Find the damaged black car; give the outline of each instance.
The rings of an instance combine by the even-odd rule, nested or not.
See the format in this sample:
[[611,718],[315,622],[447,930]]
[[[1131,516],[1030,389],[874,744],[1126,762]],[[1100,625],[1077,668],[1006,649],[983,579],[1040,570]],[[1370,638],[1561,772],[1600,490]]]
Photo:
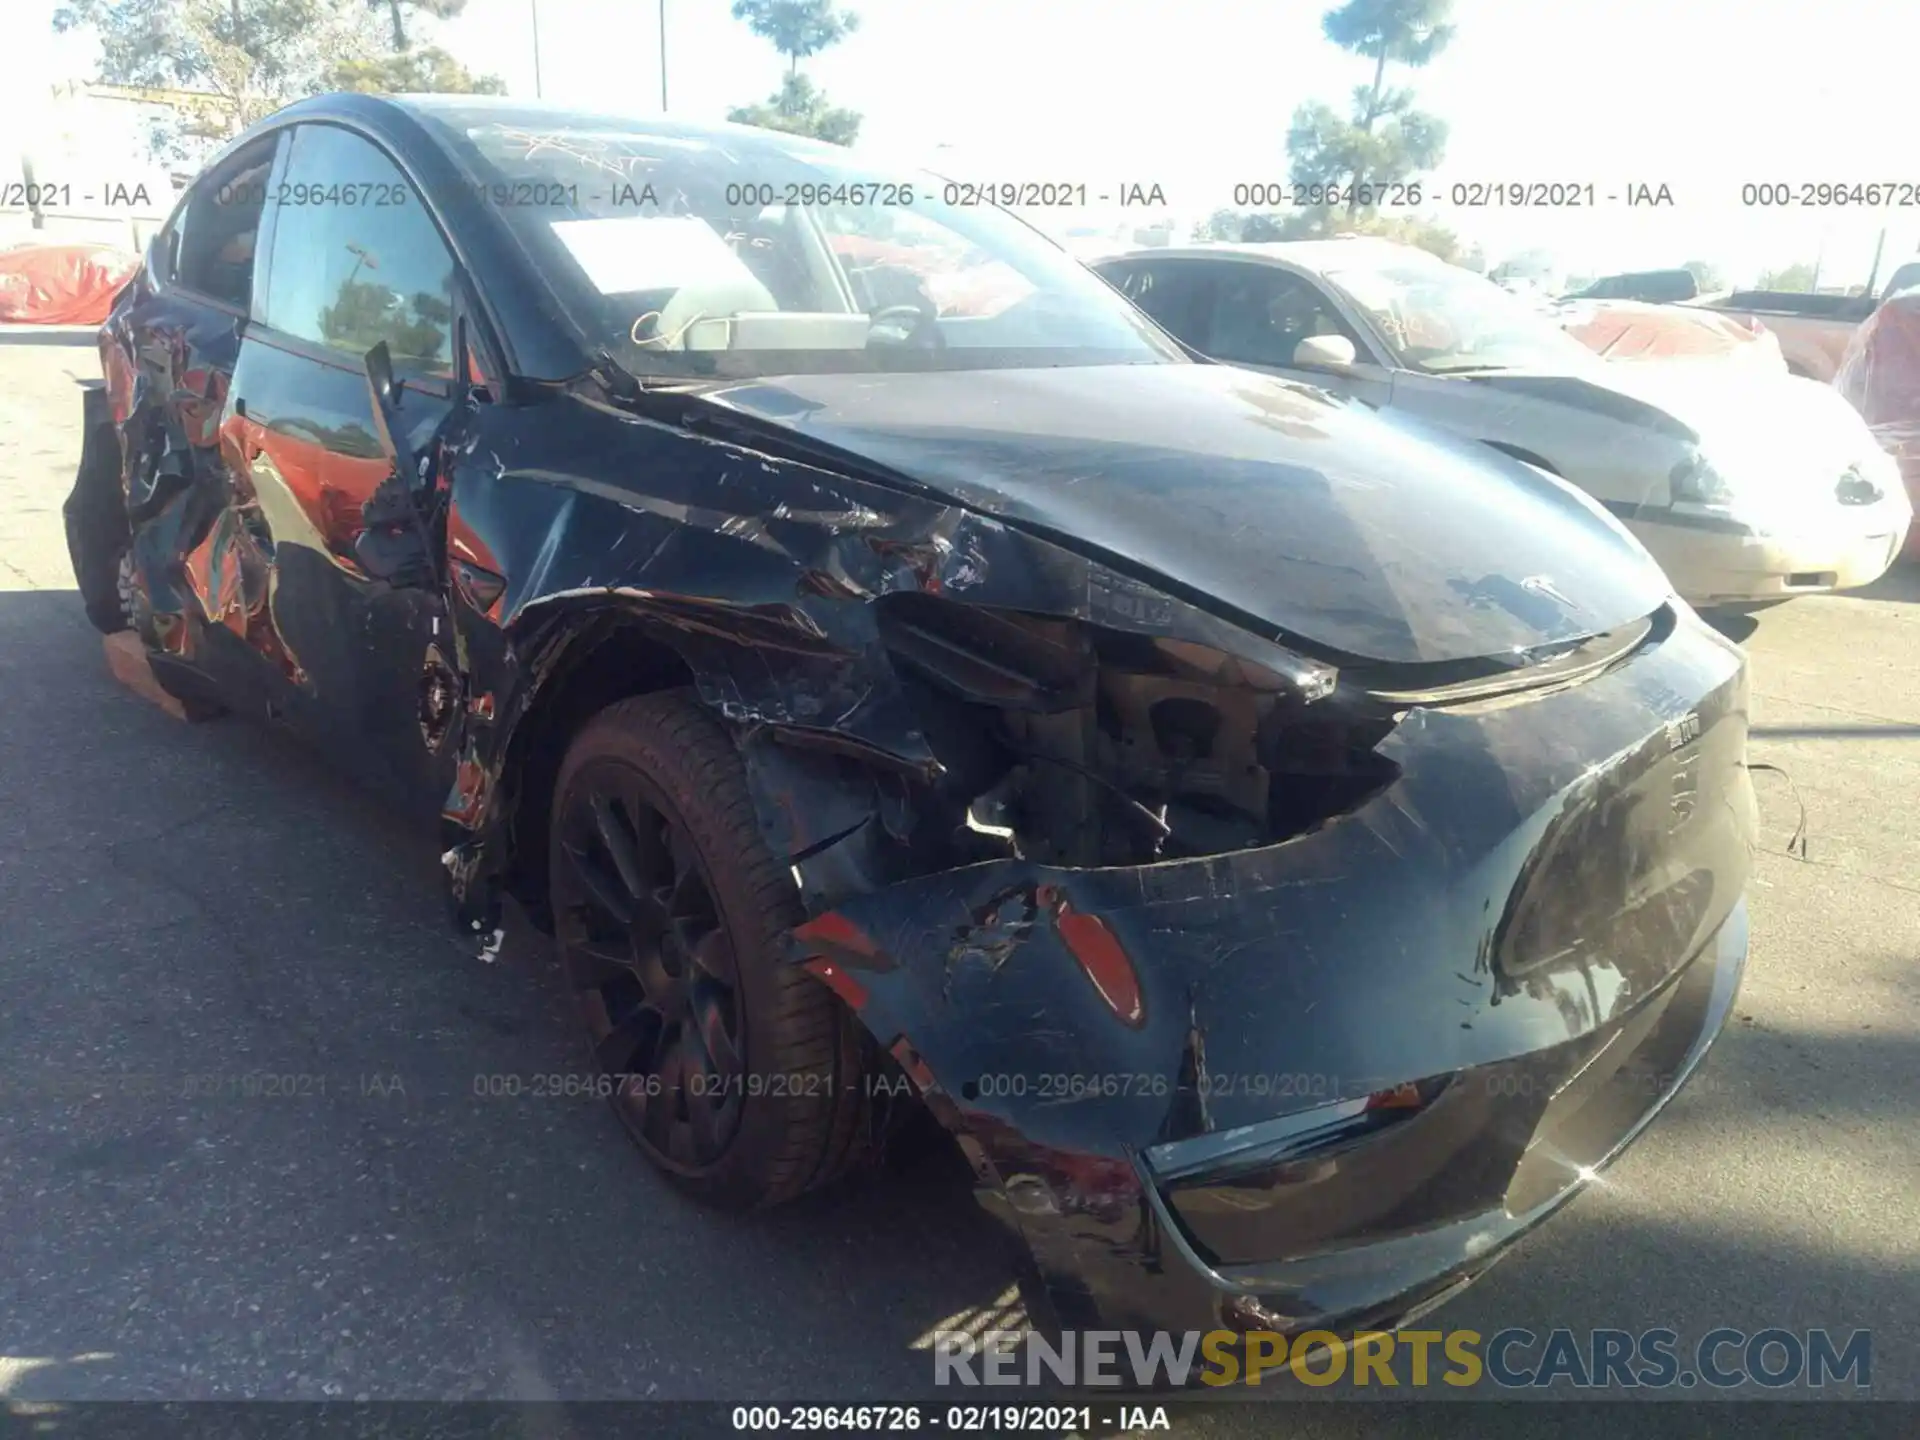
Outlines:
[[1296,384],[1198,360],[1038,232],[923,175],[862,169],[845,150],[759,131],[590,114],[490,98],[336,96],[297,103],[236,140],[188,191],[108,321],[67,528],[84,600],[99,629],[137,634],[157,680],[186,704],[287,726],[409,813],[439,825],[453,921],[483,952],[497,947],[509,898],[553,940],[608,1098],[647,1157],[689,1191],[727,1208],[781,1203],[846,1172],[911,1108],[952,1132],[990,1208],[1022,1237],[1057,1324],[1180,1329],[1394,1326],[1454,1293],[1614,1157],[1674,1095],[1724,1024],[1744,965],[1752,814],[1744,659],[1679,600],[1645,552],[1587,497],[1530,468]]

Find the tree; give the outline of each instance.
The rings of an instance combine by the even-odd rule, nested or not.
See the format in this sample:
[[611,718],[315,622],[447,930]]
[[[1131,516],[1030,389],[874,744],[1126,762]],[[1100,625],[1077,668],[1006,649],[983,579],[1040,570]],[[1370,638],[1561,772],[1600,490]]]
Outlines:
[[841,145],[852,145],[857,138],[862,119],[858,113],[829,105],[824,94],[816,89],[806,76],[790,74],[783,82],[780,90],[761,105],[734,108],[727,114],[730,121],[819,139]]
[[1685,263],[1684,267],[1693,277],[1696,285],[1702,294],[1710,294],[1727,288],[1723,275],[1717,267],[1708,262],[1693,260]]
[[1381,115],[1404,112],[1411,99],[1409,93],[1384,91],[1385,66],[1389,59],[1421,69],[1449,45],[1456,31],[1447,21],[1452,0],[1350,0],[1344,5],[1323,17],[1322,28],[1327,39],[1342,49],[1376,59],[1372,85],[1356,91],[1357,123],[1365,130]]
[[378,11],[383,9],[389,11],[393,49],[397,52],[409,49],[409,40],[404,23],[403,11],[418,10],[441,20],[454,18],[464,11],[466,0],[365,0],[369,9]]
[[1196,242],[1212,241],[1236,241],[1239,237],[1239,213],[1223,208],[1214,211],[1194,226],[1192,237]]
[[1812,292],[1816,272],[1813,266],[1803,263],[1796,263],[1779,270],[1768,270],[1760,276],[1757,289],[1796,292]]
[[493,74],[475,76],[446,51],[435,45],[389,55],[341,60],[328,74],[328,89],[376,94],[447,93],[506,94],[505,81]]
[[1295,110],[1286,140],[1295,186],[1354,186],[1345,209],[1351,217],[1370,207],[1366,188],[1400,183],[1439,164],[1448,132],[1444,121],[1414,109],[1412,91],[1386,87],[1386,69],[1389,61],[1421,69],[1447,47],[1456,32],[1447,21],[1452,0],[1352,0],[1323,16],[1323,34],[1338,47],[1375,61],[1372,81],[1352,91],[1352,119],[1346,119],[1324,102],[1307,102]]
[[[61,33],[85,27],[96,31],[102,47],[101,78],[110,83],[144,86],[220,89],[224,95],[248,91],[269,96],[296,87],[317,58],[313,52],[324,31],[336,40],[344,28],[338,24],[338,6],[326,0],[186,0],[69,0],[53,12],[53,28]],[[252,80],[245,88],[235,83],[235,63],[246,65]]]
[[428,358],[439,355],[449,333],[452,309],[443,298],[421,292],[404,301],[390,288],[379,283],[351,278],[342,283],[333,303],[323,309],[319,318],[321,333],[331,343],[362,352],[386,339],[397,357]]
[[858,15],[839,10],[833,0],[734,0],[732,13],[789,59],[789,71],[779,90],[761,104],[731,109],[728,120],[849,145],[856,140],[862,119],[859,113],[830,105],[825,95],[796,70],[798,62],[839,42],[858,28]]
[[798,60],[818,53],[858,30],[859,18],[855,13],[838,11],[834,0],[736,0],[732,7],[733,18],[745,21],[754,33],[772,42],[778,52],[789,57],[789,76],[796,74]]
[[[197,90],[213,95],[216,102],[205,116],[183,114],[174,125],[157,130],[151,142],[155,154],[180,155],[179,135],[207,141],[222,140],[296,99],[336,88],[366,91],[447,90],[502,93],[505,87],[496,77],[472,77],[447,53],[434,47],[383,57],[381,28],[370,6],[345,0],[67,0],[52,16],[56,31],[91,28],[102,46],[101,78],[109,83]],[[458,13],[465,0],[398,0],[407,7],[433,15]]]

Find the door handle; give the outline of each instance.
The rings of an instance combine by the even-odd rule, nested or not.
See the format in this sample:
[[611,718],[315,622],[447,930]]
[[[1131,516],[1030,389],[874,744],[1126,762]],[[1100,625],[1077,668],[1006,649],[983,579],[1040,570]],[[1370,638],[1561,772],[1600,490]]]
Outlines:
[[244,460],[250,463],[260,457],[262,448],[257,438],[257,429],[250,420],[247,404],[244,397],[235,396],[232,400],[233,415],[241,423],[236,427],[238,447]]

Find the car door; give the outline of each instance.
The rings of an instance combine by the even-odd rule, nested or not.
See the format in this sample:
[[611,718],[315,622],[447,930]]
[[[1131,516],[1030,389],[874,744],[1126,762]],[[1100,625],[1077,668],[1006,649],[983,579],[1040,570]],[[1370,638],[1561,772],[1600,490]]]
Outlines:
[[148,644],[155,667],[175,690],[243,707],[256,685],[266,575],[245,487],[224,427],[232,382],[253,302],[266,184],[284,135],[275,132],[250,143],[212,165],[194,184],[160,234],[102,350],[108,405],[124,446],[129,552],[137,604],[131,619]]
[[434,572],[437,536],[415,542],[412,568],[397,569],[367,542],[368,506],[394,471],[381,443],[365,368],[366,353],[384,343],[392,358],[402,432],[415,454],[429,454],[453,407],[452,356],[457,265],[435,219],[394,159],[370,139],[336,124],[310,123],[296,126],[271,189],[270,246],[256,317],[243,344],[231,387],[237,440],[266,540],[279,716],[400,806],[423,817],[436,813],[454,772],[447,731],[457,690],[444,597]]
[[[1390,403],[1393,376],[1373,345],[1324,289],[1304,274],[1255,260],[1225,259],[1209,262],[1213,272],[1203,340],[1189,341],[1216,360],[1270,372],[1379,407]],[[1341,336],[1354,346],[1355,364],[1337,369],[1301,363],[1300,343],[1315,336]]]

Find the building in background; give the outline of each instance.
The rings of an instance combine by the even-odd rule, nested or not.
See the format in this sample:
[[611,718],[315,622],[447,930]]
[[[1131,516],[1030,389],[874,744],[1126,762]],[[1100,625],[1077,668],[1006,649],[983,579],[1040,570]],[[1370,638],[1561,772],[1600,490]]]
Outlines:
[[[0,159],[0,201],[21,202],[0,205],[0,248],[25,243],[100,243],[140,252],[170,212],[175,196],[206,153],[217,147],[229,127],[217,97],[199,92],[109,85],[74,80],[41,89],[14,86],[5,99]],[[173,166],[152,157],[167,150],[181,157]]]

